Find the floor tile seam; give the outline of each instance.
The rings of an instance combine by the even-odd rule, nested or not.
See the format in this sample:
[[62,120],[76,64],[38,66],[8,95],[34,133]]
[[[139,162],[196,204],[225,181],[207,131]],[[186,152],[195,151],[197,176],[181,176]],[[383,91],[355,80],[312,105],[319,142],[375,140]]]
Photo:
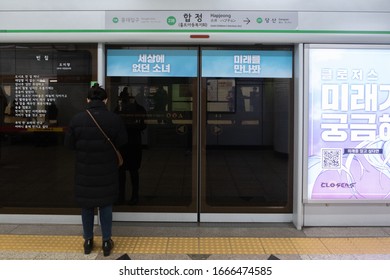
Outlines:
[[324,246],[328,251],[330,255],[336,254],[336,252],[330,248],[325,244],[324,239],[321,238],[317,239],[321,242],[322,246]]
[[[372,241],[370,245],[370,252],[366,252],[364,249],[365,246],[358,243],[353,242],[353,240],[358,240],[363,239],[360,237],[348,237],[346,238],[321,238],[320,240],[323,244],[330,252],[332,254],[359,254],[363,255],[372,254],[386,254],[384,253],[382,248],[382,244],[379,242],[377,237],[372,238],[372,237],[362,238],[371,241]],[[328,240],[332,240],[333,239],[339,241],[340,239],[344,242],[346,243],[342,244],[338,244],[340,245],[335,249],[333,245],[324,241]],[[347,249],[343,248],[341,248],[342,245],[347,246],[349,247]],[[339,251],[342,250],[342,252]]]

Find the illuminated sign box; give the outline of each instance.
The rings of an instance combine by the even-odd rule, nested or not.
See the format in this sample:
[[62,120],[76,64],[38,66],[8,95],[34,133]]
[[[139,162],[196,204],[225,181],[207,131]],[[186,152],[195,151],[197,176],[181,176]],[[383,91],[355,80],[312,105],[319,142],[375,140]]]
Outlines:
[[308,45],[305,50],[306,59],[308,59],[305,76],[307,83],[306,91],[308,98],[308,114],[307,163],[308,167],[307,188],[307,201],[349,201],[362,202],[390,200],[390,78],[389,74],[390,56],[390,46]]
[[112,77],[135,77],[139,76],[152,77],[196,77],[198,68],[198,58],[196,50],[149,50],[143,49],[117,50],[109,49],[107,52],[107,76]]
[[292,78],[292,51],[266,50],[262,51],[256,50],[202,50],[202,77],[208,77],[253,78]]

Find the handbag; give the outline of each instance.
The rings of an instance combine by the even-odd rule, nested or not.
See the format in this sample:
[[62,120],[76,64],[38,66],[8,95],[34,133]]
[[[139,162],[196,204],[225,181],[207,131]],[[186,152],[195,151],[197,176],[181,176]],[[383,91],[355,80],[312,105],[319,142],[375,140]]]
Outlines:
[[118,161],[118,167],[122,166],[123,164],[123,158],[121,154],[117,148],[115,146],[110,139],[103,130],[100,126],[96,120],[90,112],[91,111],[87,110],[86,111],[92,119],[96,125],[102,133],[112,146],[114,150],[116,153]]

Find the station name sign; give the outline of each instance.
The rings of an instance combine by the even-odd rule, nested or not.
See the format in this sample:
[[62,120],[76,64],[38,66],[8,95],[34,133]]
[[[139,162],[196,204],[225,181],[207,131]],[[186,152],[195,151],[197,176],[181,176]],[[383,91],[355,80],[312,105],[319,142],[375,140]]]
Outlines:
[[202,11],[191,10],[187,11],[105,11],[105,28],[113,30],[181,30],[185,31],[208,30],[296,30],[298,25],[298,12],[283,12],[261,11]]

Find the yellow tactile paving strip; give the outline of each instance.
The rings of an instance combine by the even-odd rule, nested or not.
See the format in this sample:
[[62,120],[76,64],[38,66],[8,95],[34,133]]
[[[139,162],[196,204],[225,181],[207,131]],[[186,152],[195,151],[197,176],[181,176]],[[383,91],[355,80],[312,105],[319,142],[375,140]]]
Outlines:
[[[390,237],[366,238],[240,238],[194,237],[114,237],[115,245],[113,253],[142,254],[301,254],[322,254],[326,255],[359,254],[390,254]],[[24,235],[0,235],[0,251],[25,252],[52,252],[65,253],[82,252],[83,239],[79,236]],[[96,243],[93,252],[101,252],[100,238],[96,236]]]

